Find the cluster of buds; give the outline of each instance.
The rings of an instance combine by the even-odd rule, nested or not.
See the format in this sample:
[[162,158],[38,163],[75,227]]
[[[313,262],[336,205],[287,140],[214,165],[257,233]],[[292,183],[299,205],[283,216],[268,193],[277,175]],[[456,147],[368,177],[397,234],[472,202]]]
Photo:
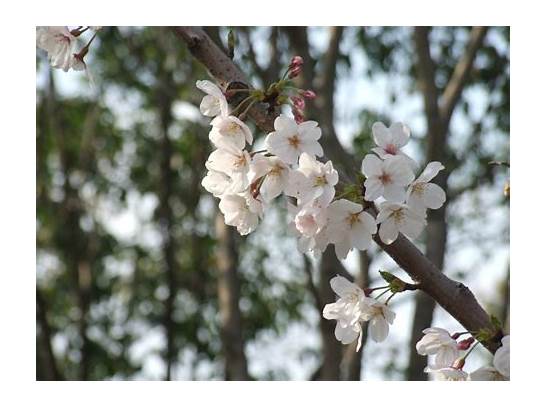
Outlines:
[[[304,112],[306,104],[305,99],[311,100],[317,97],[314,91],[310,90],[297,89],[297,94],[290,97],[290,103],[295,121],[299,124],[305,121],[305,116]],[[294,56],[291,60],[290,64],[288,68],[288,78],[291,79],[295,78],[302,72],[304,60],[301,56]]]

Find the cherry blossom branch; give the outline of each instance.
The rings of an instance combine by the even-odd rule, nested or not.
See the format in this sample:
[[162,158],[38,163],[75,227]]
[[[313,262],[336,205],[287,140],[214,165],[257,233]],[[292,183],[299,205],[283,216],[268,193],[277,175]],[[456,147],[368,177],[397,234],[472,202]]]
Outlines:
[[[501,332],[497,330],[491,321],[490,317],[477,301],[474,295],[464,284],[455,281],[442,274],[440,270],[427,259],[420,250],[405,237],[401,233],[398,238],[390,245],[383,244],[378,235],[374,236],[375,242],[403,269],[408,273],[413,280],[421,286],[422,290],[430,296],[469,331],[487,330],[495,334],[482,342],[493,353],[500,346]],[[248,84],[247,78],[239,69],[208,36],[201,28],[193,27],[174,27],[174,32],[181,37],[194,57],[207,67],[211,75],[225,88],[233,82],[237,82],[237,89],[242,84]],[[268,110],[265,104],[257,103],[249,111],[249,115],[260,129],[266,132],[274,130],[273,124],[276,114]],[[354,163],[354,159],[335,163],[349,176],[356,173],[350,163]],[[367,210],[376,216],[374,207]],[[344,156],[349,155],[344,151]]]

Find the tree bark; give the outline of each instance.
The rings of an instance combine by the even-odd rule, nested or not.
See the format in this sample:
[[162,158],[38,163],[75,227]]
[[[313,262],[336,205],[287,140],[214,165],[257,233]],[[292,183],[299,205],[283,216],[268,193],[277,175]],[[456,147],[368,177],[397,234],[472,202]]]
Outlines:
[[225,363],[225,380],[249,380],[246,357],[244,347],[242,315],[239,308],[240,290],[240,283],[237,270],[238,262],[238,252],[235,239],[234,230],[226,225],[222,214],[218,212],[215,221],[217,244],[218,295],[221,325],[221,334]]

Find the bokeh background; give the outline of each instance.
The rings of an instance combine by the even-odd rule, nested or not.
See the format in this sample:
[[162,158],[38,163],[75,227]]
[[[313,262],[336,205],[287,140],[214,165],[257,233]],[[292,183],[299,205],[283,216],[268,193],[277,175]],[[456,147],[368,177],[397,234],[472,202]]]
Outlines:
[[[200,186],[210,148],[207,120],[197,110],[203,94],[195,88],[196,80],[210,78],[203,66],[194,60],[183,42],[167,27],[104,27],[86,58],[91,78],[80,72],[61,72],[50,69],[44,52],[37,50],[36,67],[37,191],[36,236],[37,380],[114,380],[139,379],[208,380],[237,379],[274,380],[340,379],[411,380],[428,378],[422,372],[427,360],[415,354],[415,342],[423,328],[434,325],[457,331],[462,327],[424,295],[403,292],[391,301],[397,317],[387,340],[379,345],[367,340],[359,353],[335,340],[331,323],[321,319],[322,305],[335,300],[327,281],[345,268],[361,286],[378,286],[380,269],[408,278],[376,245],[368,253],[353,253],[341,264],[328,249],[319,260],[298,254],[295,238],[289,235],[283,200],[274,202],[257,231],[244,238],[224,224],[215,199]],[[443,134],[433,134],[424,106],[418,45],[426,45],[432,60],[433,80],[441,97],[471,36],[471,27],[436,27],[419,32],[409,27],[209,27],[206,32],[223,48],[231,28],[236,36],[235,61],[259,88],[279,78],[293,54],[302,55],[306,63],[299,85],[316,90],[320,97],[307,107],[308,117],[318,121],[323,130],[323,144],[335,137],[359,162],[372,146],[371,126],[374,121],[402,121],[412,128],[412,140],[406,150],[423,167],[432,158],[441,160],[447,168],[439,182],[447,185],[448,201],[444,211],[430,212],[428,228],[416,243],[448,276],[466,283],[487,310],[509,326],[509,199],[504,193],[510,169],[489,162],[509,160],[509,27],[490,27],[481,43],[465,87]],[[471,371],[492,358],[480,347],[466,363]],[[257,150],[265,134],[255,131]]]

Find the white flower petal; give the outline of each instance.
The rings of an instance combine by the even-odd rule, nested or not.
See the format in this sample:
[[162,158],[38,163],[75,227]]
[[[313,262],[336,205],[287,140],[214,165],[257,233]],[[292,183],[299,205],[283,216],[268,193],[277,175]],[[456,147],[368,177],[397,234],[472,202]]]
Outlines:
[[446,195],[443,189],[437,185],[433,183],[427,183],[424,187],[423,197],[423,201],[427,208],[436,209],[440,208],[444,204],[446,200]]

